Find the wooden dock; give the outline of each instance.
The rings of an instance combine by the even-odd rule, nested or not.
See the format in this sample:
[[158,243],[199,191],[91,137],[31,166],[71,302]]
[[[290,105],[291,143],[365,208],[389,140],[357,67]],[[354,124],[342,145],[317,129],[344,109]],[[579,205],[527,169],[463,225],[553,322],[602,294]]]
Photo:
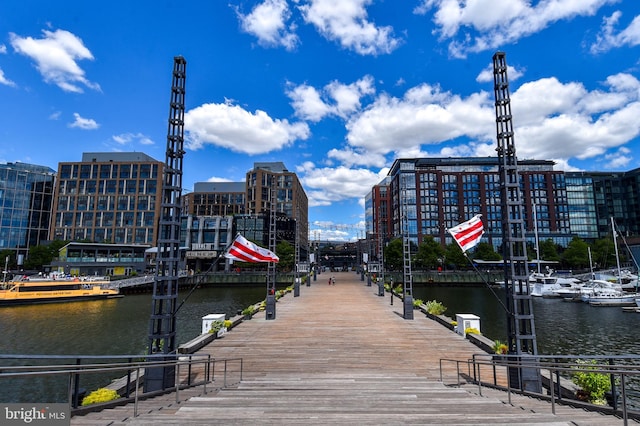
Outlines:
[[180,392],[180,402],[171,394],[142,401],[134,418],[132,404],[72,418],[71,425],[280,425],[284,424],[307,425],[333,424],[350,425],[456,424],[461,425],[532,424],[566,425],[622,425],[622,418],[556,405],[556,415],[552,414],[551,403],[513,395],[511,405],[505,392],[484,389],[480,397],[477,386],[465,385],[458,387],[455,363],[447,363],[443,382],[439,381],[441,358],[464,360],[481,351],[467,340],[415,310],[413,320],[403,319],[403,305],[398,298],[391,307],[389,293],[385,297],[377,296],[377,286],[368,287],[355,273],[335,273],[336,286],[327,285],[329,274],[323,273],[309,287],[302,285],[299,298],[290,293],[277,302],[276,319],[267,321],[263,311],[201,349],[197,354],[210,354],[217,359],[243,358],[243,381],[233,388],[203,392],[202,388]]

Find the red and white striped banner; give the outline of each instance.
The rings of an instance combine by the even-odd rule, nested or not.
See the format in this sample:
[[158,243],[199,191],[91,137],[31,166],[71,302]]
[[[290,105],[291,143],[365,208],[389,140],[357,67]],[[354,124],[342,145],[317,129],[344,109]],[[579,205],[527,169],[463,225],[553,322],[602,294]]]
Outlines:
[[256,263],[261,262],[271,262],[278,263],[279,259],[277,255],[269,250],[258,246],[243,237],[242,235],[238,234],[232,244],[224,254],[225,258],[246,262]]
[[474,247],[479,243],[484,231],[481,215],[476,215],[471,219],[452,228],[447,229],[456,241],[464,253],[465,252]]

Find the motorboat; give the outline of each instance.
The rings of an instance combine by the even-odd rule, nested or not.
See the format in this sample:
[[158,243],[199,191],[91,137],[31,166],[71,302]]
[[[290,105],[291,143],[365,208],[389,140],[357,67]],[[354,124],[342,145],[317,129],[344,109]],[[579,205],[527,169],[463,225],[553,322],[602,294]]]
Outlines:
[[555,292],[565,288],[571,288],[581,283],[579,279],[571,277],[562,277],[554,275],[552,270],[548,273],[533,272],[529,277],[530,292],[531,296],[540,297],[562,297]]

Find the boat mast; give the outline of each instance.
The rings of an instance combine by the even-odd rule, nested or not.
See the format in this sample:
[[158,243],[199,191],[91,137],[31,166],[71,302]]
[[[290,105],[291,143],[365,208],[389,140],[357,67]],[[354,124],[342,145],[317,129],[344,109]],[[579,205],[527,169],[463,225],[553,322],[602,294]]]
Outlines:
[[540,275],[541,272],[540,261],[540,250],[539,239],[537,223],[537,214],[535,201],[532,205],[533,217],[534,226],[535,244],[536,253],[537,261],[537,271]]
[[618,284],[622,286],[621,270],[619,256],[617,242],[617,233],[615,225],[614,219],[615,218],[611,217],[611,220],[613,236],[614,246],[616,258],[616,262],[618,274]]

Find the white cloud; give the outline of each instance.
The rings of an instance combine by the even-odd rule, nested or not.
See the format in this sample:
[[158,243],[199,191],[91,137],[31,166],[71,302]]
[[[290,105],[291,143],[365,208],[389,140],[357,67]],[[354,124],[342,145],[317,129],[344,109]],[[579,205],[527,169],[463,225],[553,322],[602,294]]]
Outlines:
[[520,39],[536,33],[561,20],[569,20],[579,16],[592,16],[604,5],[615,2],[615,0],[569,0],[539,1],[533,7],[530,0],[511,0],[507,2],[501,2],[500,7],[496,7],[495,0],[470,0],[462,2],[458,0],[422,0],[414,13],[425,14],[432,9],[436,9],[433,20],[436,26],[434,33],[439,34],[441,40],[450,40],[449,53],[455,57],[465,57],[468,52],[479,52],[496,48],[516,42]]
[[[489,63],[487,67],[480,72],[476,78],[476,82],[482,83],[493,82],[494,77],[493,72],[493,64]],[[508,65],[507,68],[507,75],[510,83],[518,79],[523,76],[526,70],[522,69],[518,69],[512,66]]]
[[2,44],[0,44],[0,54],[5,54],[7,53],[7,49],[6,45]]
[[372,76],[368,75],[351,84],[346,84],[335,81],[328,84],[320,91],[311,86],[304,84],[295,87],[286,93],[292,100],[291,104],[295,111],[296,116],[309,121],[317,122],[330,115],[346,118],[361,109],[361,100],[364,96],[374,94],[375,90]]
[[51,120],[55,120],[53,121],[60,119],[62,112],[60,111],[56,111],[51,114],[50,114],[48,118]]
[[290,18],[291,14],[286,0],[266,0],[255,6],[248,15],[244,15],[236,10],[239,19],[241,24],[242,30],[257,37],[260,45],[267,47],[277,47],[282,46],[289,50],[294,50],[299,41],[295,31],[296,28],[294,24],[287,26],[287,22]]
[[257,110],[253,113],[247,111],[236,105],[225,104],[204,104],[185,113],[185,128],[187,132],[187,147],[194,150],[201,148],[206,144],[210,144],[247,154],[260,154],[278,150],[290,145],[297,140],[306,140],[310,134],[309,126],[303,122],[291,123],[285,119],[272,119],[265,111]]
[[[482,91],[462,97],[426,83],[409,89],[399,99],[384,92],[363,108],[359,104],[345,121],[347,133],[345,146],[328,150],[326,165],[334,168],[318,169],[312,176],[318,176],[320,170],[334,171],[340,169],[333,162],[349,169],[356,166],[383,167],[391,158],[431,156],[495,156],[495,112],[493,98],[489,93]],[[551,77],[525,83],[514,91],[511,98],[516,147],[520,158],[550,158],[564,165],[570,158],[585,159],[605,155],[640,136],[640,123],[636,120],[640,113],[640,81],[631,74],[622,73],[610,76],[597,88],[589,90],[580,82],[560,82],[557,78]],[[608,163],[619,166],[629,155],[621,154]],[[327,203],[332,198],[323,193],[327,201],[316,195],[317,203]],[[322,93],[328,97],[326,86]],[[570,166],[566,163],[563,168],[569,170]],[[323,101],[322,105],[335,106]],[[321,93],[307,86],[308,90]],[[325,108],[322,114],[329,114]]]
[[235,182],[234,180],[222,177],[217,177],[214,176],[210,177],[205,181],[210,182]]
[[74,113],[75,122],[69,124],[68,127],[73,128],[79,128],[85,130],[94,130],[99,128],[99,124],[94,120],[81,117],[78,113]]
[[297,168],[297,172],[302,174],[301,181],[304,186],[308,196],[310,207],[330,205],[335,202],[353,198],[361,199],[366,193],[370,192],[372,186],[380,182],[384,176],[366,169],[354,169],[341,166],[333,168],[316,168],[312,162],[307,162]]
[[314,88],[305,84],[296,87],[287,92],[287,96],[293,100],[291,104],[295,111],[296,116],[308,121],[317,122],[319,121],[331,113],[331,107],[322,100],[320,92]]
[[607,169],[617,169],[626,168],[633,159],[631,155],[630,157],[631,152],[628,148],[624,147],[620,147],[617,151],[606,155],[604,157],[607,163],[603,166]]
[[4,72],[1,68],[0,71],[0,84],[12,87],[16,87],[16,83],[9,79],[4,75]]
[[598,35],[595,43],[593,43],[590,49],[592,53],[598,53],[607,51],[613,48],[618,48],[624,46],[637,46],[640,42],[640,15],[634,18],[628,27],[617,33],[615,27],[623,14],[619,11],[615,11],[611,16],[603,18],[603,22],[600,33]]
[[446,92],[442,92],[439,87],[423,84],[408,90],[402,99],[383,94],[361,114],[354,117],[345,124],[348,130],[347,140],[350,146],[364,149],[369,152],[385,154],[413,149],[423,144],[437,144],[463,136],[474,138],[489,138],[494,128],[494,118],[493,103],[486,92],[480,92],[465,98]]
[[[640,135],[640,125],[636,118],[640,113],[640,82],[633,76],[626,74],[619,74],[609,77],[604,83],[607,91],[594,90],[589,92],[581,83],[562,83],[554,78],[542,79],[525,84],[512,95],[512,105],[519,156],[529,158],[550,158],[565,159],[574,157],[580,159],[592,158],[604,154],[610,149],[619,147]],[[541,93],[553,93],[555,96],[540,96]]]
[[373,0],[307,0],[304,4],[298,7],[307,23],[312,24],[325,37],[330,40],[338,41],[343,48],[352,50],[361,55],[374,55],[390,53],[400,45],[401,40],[393,36],[393,28],[389,26],[379,27],[368,21],[367,7]]
[[137,142],[142,145],[153,145],[154,143],[150,138],[143,134],[139,133],[125,133],[117,135],[113,135],[112,138],[115,142],[121,145],[126,145],[135,142]]
[[79,93],[83,92],[82,86],[95,90],[100,90],[99,85],[86,79],[84,70],[79,67],[77,60],[94,60],[93,55],[84,45],[81,39],[75,35],[65,30],[57,30],[53,31],[43,30],[43,38],[37,39],[30,37],[22,37],[10,32],[10,42],[15,51],[30,58],[36,63],[36,67],[46,82],[55,84],[65,91]]

